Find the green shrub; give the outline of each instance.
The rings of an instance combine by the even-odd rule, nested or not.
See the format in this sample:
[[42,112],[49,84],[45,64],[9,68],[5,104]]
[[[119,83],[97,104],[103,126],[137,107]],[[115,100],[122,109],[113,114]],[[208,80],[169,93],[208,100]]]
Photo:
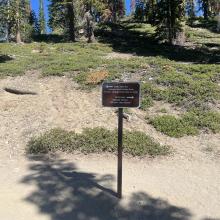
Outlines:
[[160,112],[165,114],[166,113],[168,112],[166,108],[163,108],[159,110]]
[[190,84],[191,80],[189,76],[185,74],[176,72],[174,71],[166,73],[165,74],[161,74],[159,78],[157,79],[157,83],[162,85],[169,86],[174,86],[178,87],[183,88],[188,85]]
[[170,103],[185,107],[185,108],[189,109],[201,107],[208,109],[208,103],[212,103],[220,99],[220,91],[219,87],[217,83],[219,80],[219,67],[216,65],[182,65],[168,63],[159,67],[157,64],[158,73],[155,77],[155,82],[164,87],[160,87],[152,82],[153,83],[143,83],[143,92],[150,97],[155,100],[163,100]]
[[72,144],[75,143],[77,139],[77,135],[73,132],[67,132],[61,129],[54,129],[50,131],[49,131],[42,135],[37,138],[33,138],[29,141],[28,146],[28,152],[33,153],[47,153],[53,151],[65,149],[66,150],[74,149],[75,146]]
[[196,110],[187,113],[183,116],[183,120],[188,123],[199,128],[200,129],[208,129],[215,133],[216,133],[220,132],[220,113],[216,112],[208,111]]
[[156,129],[157,130],[169,136],[174,137],[181,137],[187,135],[195,135],[198,133],[199,129],[207,129],[215,133],[216,133],[220,132],[220,113],[216,112],[200,110],[196,109],[198,110],[193,110],[184,114],[181,118],[177,118],[173,116],[169,115],[163,116],[154,117],[156,118],[150,120],[150,122]]
[[[37,153],[43,153],[54,152],[58,150],[71,152],[76,150],[85,153],[116,152],[117,148],[117,131],[110,131],[106,129],[102,128],[95,128],[93,129],[85,129],[81,134],[77,134],[60,129],[54,129],[36,138],[32,138],[29,142],[27,146],[27,152],[36,154]],[[134,131],[135,132],[124,131],[124,152],[130,154],[134,156],[140,156],[151,155],[149,156],[165,155],[170,152],[170,148],[166,146],[163,146],[156,142],[151,138],[142,132]]]
[[163,96],[161,96],[162,99],[170,103],[173,103],[177,105],[187,107],[188,109],[196,107],[203,107],[207,105],[207,103],[213,102],[220,98],[220,90],[216,82],[215,75],[211,73],[203,74],[194,73],[191,76],[180,72],[170,72],[168,73],[162,74],[158,77],[157,82],[159,84],[167,87],[163,92]]
[[153,99],[150,97],[143,97],[141,101],[141,107],[139,107],[143,110],[147,110],[148,108],[153,106]]
[[173,103],[177,105],[182,105],[182,103],[183,103],[187,96],[186,90],[182,88],[176,87],[169,87],[171,88],[166,89],[163,94],[163,100],[164,100],[170,103]]
[[156,84],[148,83],[143,83],[141,89],[143,97],[148,97],[146,96],[150,97],[155,100],[160,101],[158,100],[163,100],[164,98],[163,90],[162,90],[155,85]]
[[150,137],[145,134],[145,133],[137,131],[133,131],[135,132],[125,132],[124,136],[124,140],[125,152],[134,156],[141,156],[148,155],[152,156],[163,155],[167,155],[170,151],[169,147],[167,146],[163,146],[158,143],[157,143]]
[[188,93],[196,100],[202,101],[204,103],[208,102],[212,102],[217,99],[219,99],[220,95],[219,97],[220,90],[217,84],[210,81],[204,80],[198,81],[200,80],[196,80],[191,83],[188,89]]
[[92,153],[109,152],[113,152],[116,150],[116,146],[117,140],[116,133],[103,128],[97,128],[91,129],[88,128],[84,129],[83,133],[79,135],[77,141],[78,149],[83,152],[86,153]]
[[170,115],[166,115],[164,116],[158,116],[156,117],[152,120],[150,122],[156,129],[157,130],[169,136],[178,138],[182,137],[186,135],[195,135],[198,133],[198,129],[190,124],[191,123],[188,123],[183,120]]

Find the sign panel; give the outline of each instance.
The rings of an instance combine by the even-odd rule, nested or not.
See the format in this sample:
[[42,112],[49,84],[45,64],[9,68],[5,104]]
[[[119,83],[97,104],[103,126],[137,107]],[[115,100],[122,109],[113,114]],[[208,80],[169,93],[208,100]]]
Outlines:
[[111,82],[109,83],[107,82],[102,84],[102,103],[104,107],[110,107],[127,108],[125,107],[132,108],[138,108],[140,105],[140,84],[137,82]]

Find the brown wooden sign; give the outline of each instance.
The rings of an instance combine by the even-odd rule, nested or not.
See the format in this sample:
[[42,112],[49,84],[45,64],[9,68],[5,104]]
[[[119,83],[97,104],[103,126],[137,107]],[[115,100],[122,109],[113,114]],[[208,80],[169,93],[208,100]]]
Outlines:
[[130,108],[138,108],[140,105],[140,84],[137,82],[111,82],[109,83],[107,82],[102,84],[102,105],[105,107]]

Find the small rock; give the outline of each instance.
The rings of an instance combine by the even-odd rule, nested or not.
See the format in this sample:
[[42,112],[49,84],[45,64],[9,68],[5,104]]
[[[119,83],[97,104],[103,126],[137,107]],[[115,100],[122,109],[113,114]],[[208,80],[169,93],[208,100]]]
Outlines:
[[38,50],[34,49],[33,51],[32,49],[32,53],[40,53],[40,50]]

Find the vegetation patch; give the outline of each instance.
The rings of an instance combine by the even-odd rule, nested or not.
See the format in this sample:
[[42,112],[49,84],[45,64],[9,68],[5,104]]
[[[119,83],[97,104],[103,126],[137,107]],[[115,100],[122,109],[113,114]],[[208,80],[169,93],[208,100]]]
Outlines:
[[[84,42],[64,43],[38,43],[22,44],[4,43],[0,44],[0,77],[11,76],[16,76],[24,73],[28,70],[40,70],[44,76],[51,76],[56,75],[61,76],[67,73],[69,77],[81,85],[81,88],[93,88],[100,84],[103,80],[133,80],[133,77],[143,82],[141,91],[142,101],[141,109],[146,110],[154,104],[154,100],[167,102],[180,107],[188,112],[179,119],[173,120],[173,123],[178,125],[174,130],[184,130],[180,136],[189,135],[194,135],[194,130],[207,129],[217,133],[219,129],[219,125],[218,113],[210,113],[210,108],[220,101],[220,67],[218,64],[219,52],[214,49],[219,47],[220,43],[218,34],[202,28],[194,28],[190,27],[185,30],[189,33],[189,39],[196,43],[202,44],[200,49],[196,47],[192,49],[185,47],[172,47],[165,44],[159,44],[152,38],[156,30],[151,25],[125,22],[121,22],[113,28],[107,24],[108,30],[99,34],[98,42],[90,44]],[[135,55],[128,59],[106,59],[106,56],[113,51],[119,53],[129,53]],[[175,136],[177,135],[169,132],[168,135]],[[208,49],[209,53],[203,53]],[[157,127],[163,127],[158,123]]]
[[145,110],[146,110],[151,107],[152,107],[154,103],[152,98],[150,97],[146,97],[148,96],[144,97],[143,97],[141,101],[141,105],[140,109]]
[[[85,153],[93,153],[112,152],[116,152],[117,148],[117,131],[110,131],[106,129],[102,128],[96,128],[92,129],[85,129],[81,134],[77,134],[74,132],[70,132],[60,129],[53,129],[38,137],[32,138],[29,142],[27,146],[27,152],[35,154],[38,153],[43,153],[54,152],[58,150],[71,152],[75,151],[79,151]],[[131,155],[136,156],[142,156],[149,155],[151,156],[166,155],[170,153],[170,147],[161,145],[154,140],[143,132],[135,131],[124,131],[124,152]]]
[[109,73],[108,72],[104,70],[102,70],[98,71],[92,72],[88,74],[86,79],[86,83],[95,85],[99,84],[105,80],[109,75]]
[[219,112],[209,111],[195,110],[187,113],[183,116],[183,120],[186,122],[190,123],[191,125],[196,127],[199,129],[204,129],[212,131],[213,133],[217,133],[220,132],[220,114]]
[[150,120],[150,122],[156,129],[157,130],[169,136],[178,138],[181,137],[188,135],[197,135],[200,129],[212,131],[213,133],[217,133],[220,132],[220,112],[204,111],[198,110],[194,110],[189,112],[185,114],[180,118],[176,118],[175,116],[169,115],[158,116],[153,119]]
[[190,124],[191,123],[187,123],[183,120],[170,115],[165,115],[163,116],[158,116],[156,117],[152,120],[150,122],[156,129],[157,130],[169,136],[178,138],[182,137],[186,135],[195,135],[198,133],[198,129]]
[[197,72],[191,74],[180,72],[174,71],[166,72],[166,71],[162,73],[158,76],[154,82],[149,83],[144,83],[142,87],[143,95],[145,97],[150,97],[155,100],[163,100],[176,105],[184,107],[189,110],[195,108],[208,108],[208,105],[214,103],[220,99],[220,88],[217,83],[218,81],[216,74],[208,73],[207,74],[203,73],[198,74]]

